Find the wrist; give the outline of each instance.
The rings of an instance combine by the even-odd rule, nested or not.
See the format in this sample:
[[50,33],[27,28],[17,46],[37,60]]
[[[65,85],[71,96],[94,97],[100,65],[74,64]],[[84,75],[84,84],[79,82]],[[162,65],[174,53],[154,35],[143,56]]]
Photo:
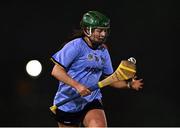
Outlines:
[[131,82],[129,80],[127,83],[127,87],[130,88],[132,88]]

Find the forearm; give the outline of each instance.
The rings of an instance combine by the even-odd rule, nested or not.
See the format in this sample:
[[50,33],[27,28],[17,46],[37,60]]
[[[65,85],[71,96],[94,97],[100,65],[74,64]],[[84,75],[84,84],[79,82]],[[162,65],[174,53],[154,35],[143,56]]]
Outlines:
[[52,77],[53,76],[58,80],[75,88],[78,88],[76,87],[80,84],[79,83],[70,77],[67,73],[64,68],[59,65],[55,64],[55,65],[51,73]]
[[128,88],[128,85],[126,81],[116,81],[118,82],[113,82],[110,86],[117,88]]

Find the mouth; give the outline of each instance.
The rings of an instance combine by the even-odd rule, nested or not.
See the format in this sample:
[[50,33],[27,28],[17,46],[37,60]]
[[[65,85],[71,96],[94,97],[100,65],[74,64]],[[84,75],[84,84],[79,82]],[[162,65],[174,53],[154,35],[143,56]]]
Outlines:
[[99,38],[100,43],[101,42],[103,42],[107,39],[103,38]]
[[98,43],[96,44],[101,44],[105,42],[106,40],[106,38],[102,37],[104,38],[100,37],[102,38],[98,37],[100,38],[95,38],[93,42]]

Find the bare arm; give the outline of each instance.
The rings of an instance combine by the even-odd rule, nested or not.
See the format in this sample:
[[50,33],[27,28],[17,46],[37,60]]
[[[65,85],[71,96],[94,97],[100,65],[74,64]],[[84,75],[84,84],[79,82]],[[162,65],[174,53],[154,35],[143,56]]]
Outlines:
[[58,80],[64,83],[69,85],[70,86],[74,87],[80,94],[81,95],[86,95],[90,93],[90,90],[88,89],[83,85],[71,78],[67,73],[65,69],[61,66],[57,64],[55,64],[52,70],[51,75],[53,76]]
[[117,88],[128,88],[126,81],[116,81],[118,82],[113,82],[110,86]]
[[133,81],[128,82],[124,81],[118,81],[111,84],[110,86],[117,88],[130,88],[134,89],[138,91],[139,89],[143,88],[142,85],[143,85],[142,80],[144,79],[136,79],[136,77],[135,77],[131,80]]

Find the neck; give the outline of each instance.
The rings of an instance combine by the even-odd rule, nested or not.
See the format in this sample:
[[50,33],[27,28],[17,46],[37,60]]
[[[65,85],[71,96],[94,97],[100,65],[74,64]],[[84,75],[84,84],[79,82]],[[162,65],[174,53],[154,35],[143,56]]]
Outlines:
[[90,47],[93,47],[93,45],[89,38],[88,37],[84,37],[84,39],[88,44]]
[[88,37],[84,37],[84,39],[89,46],[93,49],[97,49],[98,48],[100,44],[96,43],[97,42],[92,42]]

